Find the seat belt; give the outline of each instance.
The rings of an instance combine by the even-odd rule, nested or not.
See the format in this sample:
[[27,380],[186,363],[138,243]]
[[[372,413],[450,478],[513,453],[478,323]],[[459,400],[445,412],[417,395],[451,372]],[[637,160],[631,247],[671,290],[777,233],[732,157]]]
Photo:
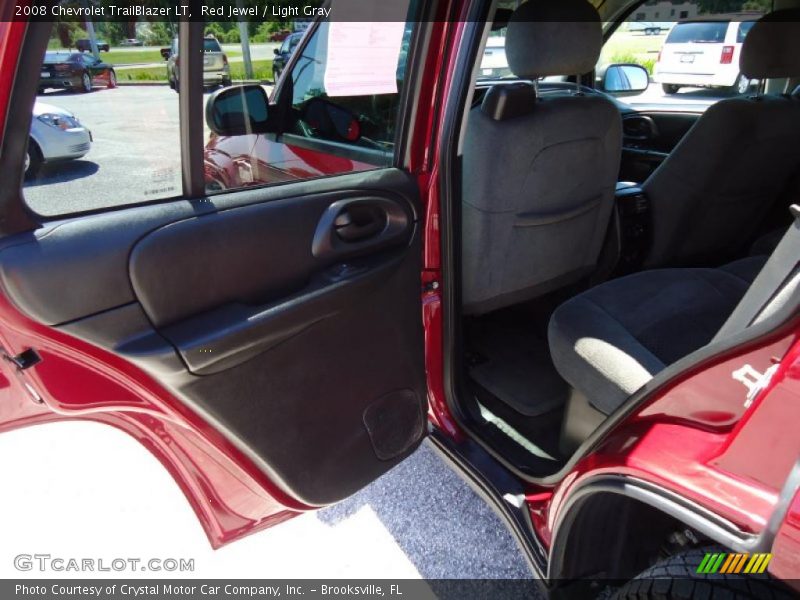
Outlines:
[[754,324],[760,322],[774,314],[794,296],[800,286],[800,270],[798,266],[800,259],[800,206],[794,204],[789,208],[794,218],[792,224],[733,312],[712,340],[714,342],[739,332]]

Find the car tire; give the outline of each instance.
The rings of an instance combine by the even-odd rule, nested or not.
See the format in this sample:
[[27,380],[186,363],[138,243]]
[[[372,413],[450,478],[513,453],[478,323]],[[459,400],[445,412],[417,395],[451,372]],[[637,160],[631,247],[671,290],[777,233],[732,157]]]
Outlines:
[[669,95],[676,94],[680,90],[680,86],[671,84],[662,84],[662,89],[664,93]]
[[112,68],[109,72],[108,80],[108,84],[107,86],[109,89],[113,89],[117,87],[117,79],[115,71]]
[[791,597],[785,585],[766,574],[698,574],[697,570],[707,553],[728,552],[725,548],[711,547],[694,549],[674,555],[650,567],[622,586],[611,596],[611,600],[639,600],[656,599],[660,600],[697,599],[718,600],[735,597],[775,599]]
[[38,173],[44,161],[39,147],[33,139],[29,139],[27,151],[26,152],[24,178],[27,180],[34,178]]
[[232,85],[232,80],[230,79],[223,79],[222,82],[222,86],[224,87],[228,87]]
[[739,74],[733,86],[730,87],[730,90],[735,93],[741,95],[745,94],[749,91],[751,84],[751,80],[743,74]]
[[81,85],[78,91],[82,93],[88,93],[92,91],[92,79],[90,74],[86,71],[84,71],[81,76]]

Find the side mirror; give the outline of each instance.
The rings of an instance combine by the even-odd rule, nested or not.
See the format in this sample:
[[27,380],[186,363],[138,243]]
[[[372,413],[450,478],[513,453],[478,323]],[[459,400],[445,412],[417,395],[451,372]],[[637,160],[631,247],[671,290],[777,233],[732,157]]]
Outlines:
[[346,109],[322,98],[312,98],[306,102],[302,112],[304,122],[320,136],[327,139],[355,143],[361,136],[361,130],[358,118]]
[[254,84],[248,84],[229,87],[218,90],[210,96],[207,102],[205,111],[206,121],[211,131],[221,136],[233,136],[267,132],[268,110],[268,98],[266,93],[260,85]]
[[639,93],[645,91],[649,85],[649,73],[645,68],[637,64],[613,64],[606,67],[605,72],[602,76],[602,83],[601,88],[608,93],[614,93],[622,95],[633,94]]
[[163,48],[159,51],[161,55],[165,61],[169,59],[172,53],[171,48]]
[[274,55],[279,56],[280,54],[280,49],[278,48],[274,48],[273,51]]

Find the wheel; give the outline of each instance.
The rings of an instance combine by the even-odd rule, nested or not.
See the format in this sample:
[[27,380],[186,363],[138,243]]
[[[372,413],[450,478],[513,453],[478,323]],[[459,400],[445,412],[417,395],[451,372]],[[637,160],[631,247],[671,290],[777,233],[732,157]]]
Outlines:
[[745,76],[744,74],[740,74],[737,78],[735,83],[730,89],[734,92],[738,94],[745,94],[749,91],[751,83],[750,79]]
[[791,599],[785,585],[766,574],[745,574],[697,573],[698,569],[707,553],[727,553],[726,549],[718,547],[693,549],[673,556],[649,568],[624,585],[612,596],[612,600],[641,600],[653,599],[663,600],[694,599],[721,600],[727,598]]
[[32,179],[37,175],[43,163],[43,159],[40,151],[35,141],[31,139],[29,139],[28,147],[26,152],[25,161],[25,166],[24,175],[25,179]]
[[117,87],[117,80],[116,75],[114,70],[113,69],[109,71],[108,82],[107,88],[112,89]]
[[680,87],[681,86],[670,84],[662,84],[662,88],[664,93],[670,95],[675,94],[679,91]]
[[232,81],[229,77],[228,79],[223,79],[222,82],[222,86],[224,87],[228,87],[232,85]]
[[92,78],[88,72],[83,72],[81,79],[81,86],[78,90],[82,93],[88,93],[92,91]]

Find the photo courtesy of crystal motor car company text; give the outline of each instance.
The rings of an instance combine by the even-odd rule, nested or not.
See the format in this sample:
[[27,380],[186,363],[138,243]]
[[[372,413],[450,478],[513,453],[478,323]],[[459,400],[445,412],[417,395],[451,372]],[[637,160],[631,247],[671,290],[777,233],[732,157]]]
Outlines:
[[0,598],[273,598],[278,597],[644,599],[794,598],[800,594],[800,30],[800,0],[3,0],[0,5],[0,515]]

